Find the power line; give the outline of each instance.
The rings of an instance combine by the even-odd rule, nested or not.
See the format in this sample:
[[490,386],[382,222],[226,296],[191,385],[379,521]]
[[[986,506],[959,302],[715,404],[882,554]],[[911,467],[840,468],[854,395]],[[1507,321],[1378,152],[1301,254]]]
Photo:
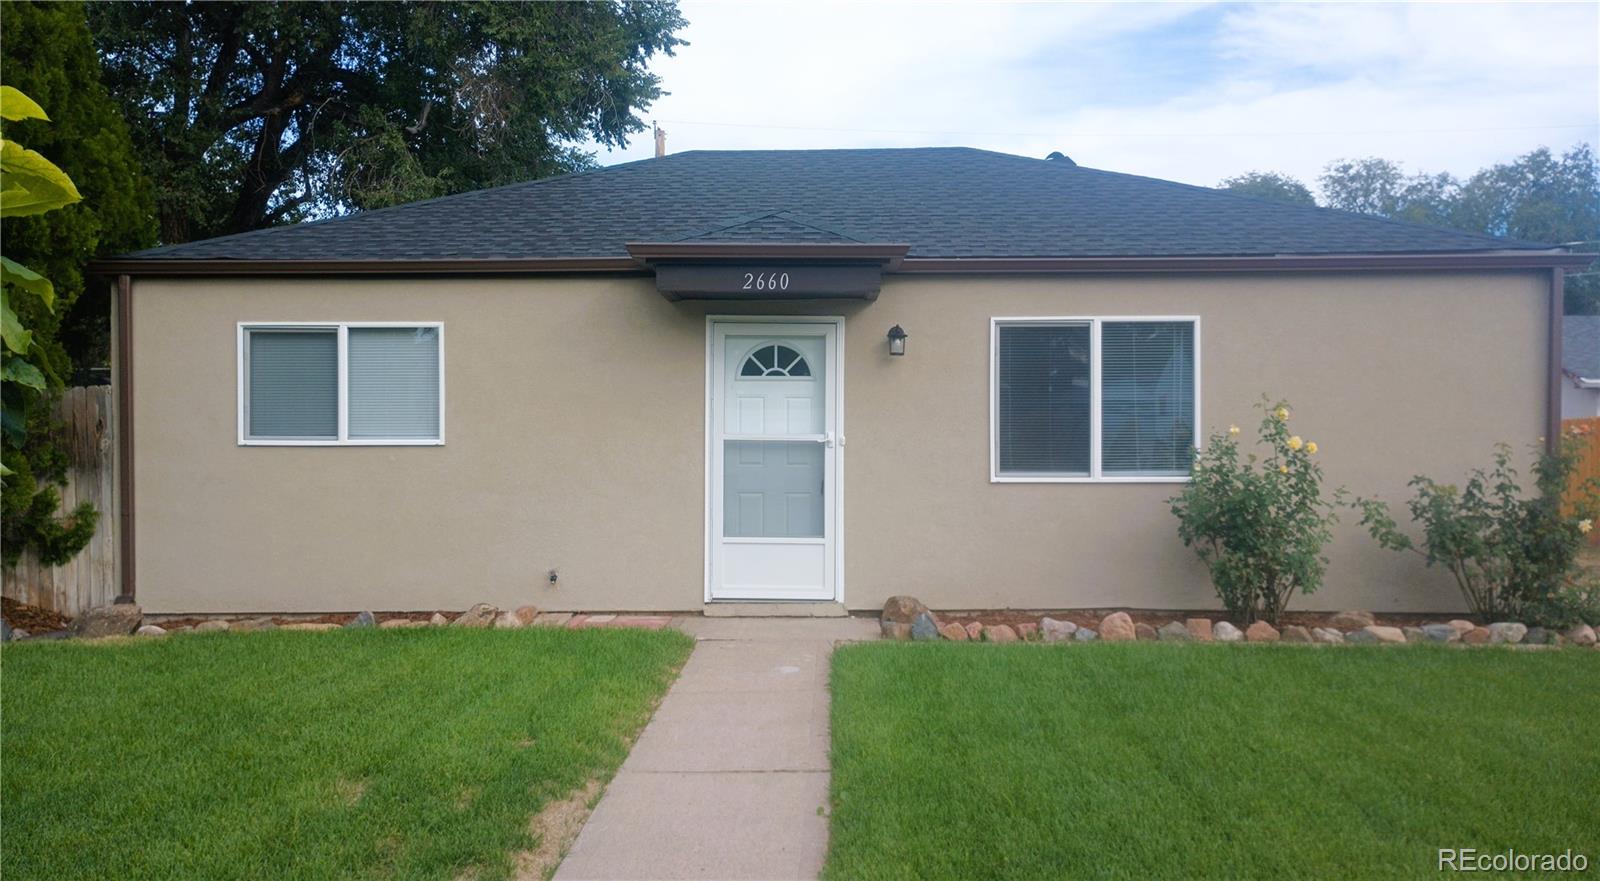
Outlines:
[[1570,129],[1600,129],[1600,123],[1489,127],[1299,131],[1209,132],[1157,133],[1067,132],[1042,133],[1038,132],[1003,132],[968,130],[922,130],[859,128],[673,120],[662,120],[664,124],[713,127],[876,134],[945,135],[968,135],[1049,138],[1063,140],[1086,138],[1164,138],[1300,136],[1473,133]]

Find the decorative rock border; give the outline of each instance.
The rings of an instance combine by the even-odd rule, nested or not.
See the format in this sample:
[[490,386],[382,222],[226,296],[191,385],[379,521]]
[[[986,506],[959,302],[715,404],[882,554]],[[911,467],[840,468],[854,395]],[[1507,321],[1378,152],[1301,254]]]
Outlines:
[[296,620],[284,617],[256,616],[245,618],[208,618],[192,624],[163,625],[145,622],[141,608],[135,604],[119,604],[92,608],[79,615],[68,630],[32,634],[7,627],[8,641],[74,638],[92,639],[129,636],[156,638],[179,634],[220,632],[243,633],[276,630],[322,632],[341,629],[398,629],[448,626],[481,629],[518,629],[530,627],[662,629],[670,623],[670,615],[640,615],[541,613],[535,606],[527,605],[504,611],[483,602],[452,616],[436,611],[426,618],[414,613],[380,619],[371,611],[359,612],[341,623],[327,620]]
[[916,598],[902,595],[889,598],[879,619],[882,636],[890,640],[1072,643],[1096,641],[1117,642],[1140,641],[1285,643],[1311,645],[1361,644],[1388,645],[1432,643],[1462,646],[1504,645],[1527,649],[1572,646],[1600,649],[1600,639],[1592,625],[1580,624],[1561,632],[1516,622],[1495,622],[1483,627],[1462,619],[1400,627],[1377,624],[1372,612],[1346,611],[1332,615],[1325,626],[1288,625],[1280,629],[1262,620],[1241,629],[1229,621],[1198,618],[1168,621],[1160,625],[1134,621],[1126,611],[1107,613],[1094,628],[1047,616],[1017,625],[944,622]]

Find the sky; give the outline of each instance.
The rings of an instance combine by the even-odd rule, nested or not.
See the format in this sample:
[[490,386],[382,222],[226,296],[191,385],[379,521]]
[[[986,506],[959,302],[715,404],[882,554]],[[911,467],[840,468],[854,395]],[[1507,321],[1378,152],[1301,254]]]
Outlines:
[[[683,0],[687,45],[651,64],[667,93],[641,115],[667,131],[667,151],[961,145],[1039,157],[1060,150],[1081,165],[1205,185],[1252,170],[1285,172],[1309,184],[1334,159],[1379,156],[1400,161],[1408,172],[1467,174],[1545,145],[1559,151],[1581,142],[1600,145],[1600,3],[1368,4],[1193,4],[700,2]],[[622,150],[598,152],[597,161],[607,165],[654,155],[648,128]]]

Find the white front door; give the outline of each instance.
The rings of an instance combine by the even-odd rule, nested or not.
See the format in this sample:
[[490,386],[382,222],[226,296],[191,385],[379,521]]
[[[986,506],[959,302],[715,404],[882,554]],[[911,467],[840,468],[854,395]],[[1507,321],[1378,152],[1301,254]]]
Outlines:
[[839,453],[837,326],[832,320],[761,323],[713,320],[710,364],[709,598],[811,601],[836,599],[837,482]]

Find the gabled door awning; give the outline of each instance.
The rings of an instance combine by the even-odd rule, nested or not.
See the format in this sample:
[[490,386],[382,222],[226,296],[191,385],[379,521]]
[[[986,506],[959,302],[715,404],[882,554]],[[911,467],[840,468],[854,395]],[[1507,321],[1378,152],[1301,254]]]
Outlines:
[[762,300],[877,299],[883,272],[897,267],[910,248],[907,244],[823,243],[818,244],[670,242],[666,243],[629,243],[626,247],[633,259],[654,271],[658,289],[668,300]]

